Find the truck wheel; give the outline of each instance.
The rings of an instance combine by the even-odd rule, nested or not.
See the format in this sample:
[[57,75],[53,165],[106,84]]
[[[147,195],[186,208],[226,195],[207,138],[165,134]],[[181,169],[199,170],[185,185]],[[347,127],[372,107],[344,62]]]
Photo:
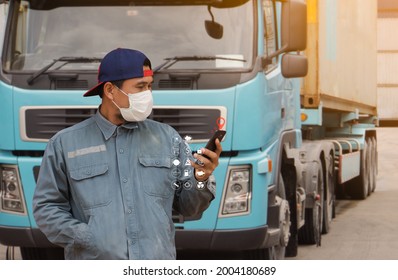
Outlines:
[[280,234],[279,243],[269,248],[262,248],[253,250],[245,251],[244,254],[245,259],[268,260],[279,260],[284,259],[286,250],[286,246],[288,245],[290,233],[290,224],[291,226],[290,217],[290,209],[288,201],[286,200],[285,187],[282,177],[280,176],[279,182],[278,193],[276,197],[277,202],[276,202],[279,207],[279,228]]
[[279,221],[280,237],[279,244],[273,246],[269,248],[264,248],[264,259],[269,260],[280,260],[284,259],[286,251],[286,246],[288,245],[290,233],[290,209],[288,201],[279,197],[277,197],[281,206],[280,205],[279,217]]
[[319,246],[321,243],[321,237],[323,221],[324,210],[323,209],[323,201],[324,203],[323,194],[324,189],[323,182],[322,169],[321,165],[318,165],[318,173],[316,181],[317,185],[317,190],[315,195],[314,193],[314,199],[315,199],[313,207],[305,209],[305,223],[303,227],[299,231],[299,243],[304,244],[315,244]]
[[345,183],[345,189],[348,195],[353,199],[359,199],[363,200],[368,196],[369,184],[369,151],[368,142],[365,140],[363,150],[361,151],[360,162],[360,174],[356,177]]
[[23,260],[64,260],[64,252],[62,248],[45,248],[25,247],[21,247],[20,249],[21,255]]

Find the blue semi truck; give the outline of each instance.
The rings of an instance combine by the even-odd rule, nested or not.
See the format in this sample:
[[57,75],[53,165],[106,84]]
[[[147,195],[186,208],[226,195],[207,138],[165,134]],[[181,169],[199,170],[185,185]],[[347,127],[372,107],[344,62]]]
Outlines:
[[[297,254],[299,243],[320,244],[321,234],[329,231],[334,212],[336,194],[364,200],[374,189],[377,169],[376,111],[372,97],[363,102],[361,82],[354,76],[355,98],[345,98],[351,93],[337,91],[342,84],[327,84],[335,78],[327,73],[333,70],[337,76],[349,79],[344,73],[346,56],[341,59],[340,47],[332,41],[348,26],[334,27],[345,5],[353,5],[352,1],[294,0],[169,0],[112,1],[66,0],[14,0],[0,2],[0,44],[1,54],[0,77],[0,243],[10,247],[20,247],[23,259],[45,259],[62,258],[62,249],[52,245],[38,229],[32,214],[32,198],[46,143],[58,131],[94,115],[100,101],[99,97],[83,98],[82,94],[97,83],[97,70],[102,57],[113,48],[124,47],[142,50],[151,60],[155,74],[153,86],[154,108],[151,118],[171,125],[188,141],[193,151],[203,146],[216,129],[227,130],[218,168],[214,172],[217,188],[216,198],[201,217],[183,217],[173,212],[172,218],[176,228],[176,247],[181,250],[214,250],[243,252],[245,257],[255,259],[279,259]],[[365,38],[365,42],[345,45],[348,50],[353,45],[365,49],[370,38]],[[365,51],[368,60],[373,61],[372,45]],[[370,74],[367,83],[373,82]]]

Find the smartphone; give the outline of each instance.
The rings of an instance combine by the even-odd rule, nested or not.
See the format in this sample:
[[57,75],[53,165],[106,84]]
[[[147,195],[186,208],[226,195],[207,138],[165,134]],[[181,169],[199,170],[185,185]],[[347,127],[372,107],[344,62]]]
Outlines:
[[226,133],[226,131],[224,130],[217,130],[210,139],[207,143],[205,147],[205,148],[210,150],[214,152],[216,150],[216,146],[215,141],[217,138],[221,142],[224,137]]

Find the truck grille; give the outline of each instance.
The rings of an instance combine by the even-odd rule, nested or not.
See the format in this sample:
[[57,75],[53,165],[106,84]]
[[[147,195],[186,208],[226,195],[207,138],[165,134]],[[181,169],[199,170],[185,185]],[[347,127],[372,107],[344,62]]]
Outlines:
[[[92,116],[96,111],[98,107],[71,107],[67,108],[41,107],[23,107],[21,113],[21,136],[24,141],[46,142],[55,134],[59,131],[82,121]],[[225,118],[224,107],[171,107],[159,107],[154,108],[150,118],[163,123],[170,124],[183,138],[187,135],[191,136],[194,141],[204,141],[210,138],[214,130],[217,130],[217,120],[221,117]]]

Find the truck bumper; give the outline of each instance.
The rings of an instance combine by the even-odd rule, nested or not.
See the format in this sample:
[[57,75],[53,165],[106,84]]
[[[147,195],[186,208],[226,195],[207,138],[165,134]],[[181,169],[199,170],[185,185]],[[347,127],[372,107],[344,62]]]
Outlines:
[[[267,226],[257,228],[240,230],[217,230],[213,231],[197,230],[190,230],[176,229],[176,249],[191,250],[238,251],[249,250],[267,247],[269,241],[268,230]],[[31,247],[58,247],[51,243],[39,229],[4,227],[0,227],[0,243],[8,246]]]
[[51,243],[39,229],[23,228],[8,227],[0,226],[0,243],[7,246],[31,247],[58,247]]
[[195,250],[204,250],[239,251],[257,249],[266,247],[268,238],[268,226],[263,226],[258,228],[239,230],[217,230],[213,231],[197,230],[192,230],[176,229],[176,249]]

